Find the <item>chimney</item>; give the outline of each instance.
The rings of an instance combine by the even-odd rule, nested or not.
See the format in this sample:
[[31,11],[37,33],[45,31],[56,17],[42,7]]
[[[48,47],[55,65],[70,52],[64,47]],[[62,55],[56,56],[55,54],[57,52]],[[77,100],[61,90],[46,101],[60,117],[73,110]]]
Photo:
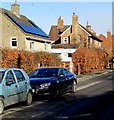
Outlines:
[[72,44],[76,44],[78,41],[78,16],[74,13],[73,12],[72,19],[72,31],[70,43]]
[[75,15],[75,13],[73,13],[72,18],[72,33],[77,34],[78,32],[78,17],[79,16]]
[[93,34],[96,35],[96,31],[94,29]]
[[62,16],[60,16],[58,20],[58,27],[63,27],[64,22]]
[[14,1],[16,2],[11,5],[11,12],[13,13],[18,17],[20,17],[20,4],[19,6],[16,0]]
[[111,36],[110,28],[107,32],[107,38],[110,38]]
[[91,25],[88,24],[88,20],[87,23],[86,28],[91,31]]

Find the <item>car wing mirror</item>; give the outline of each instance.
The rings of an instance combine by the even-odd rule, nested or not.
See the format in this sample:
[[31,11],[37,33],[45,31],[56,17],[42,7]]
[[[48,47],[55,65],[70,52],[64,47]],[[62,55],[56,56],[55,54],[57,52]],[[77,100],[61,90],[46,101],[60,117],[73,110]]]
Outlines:
[[65,75],[62,74],[60,75],[59,76],[59,77],[63,77]]
[[59,75],[60,78],[64,79],[66,76],[63,74]]

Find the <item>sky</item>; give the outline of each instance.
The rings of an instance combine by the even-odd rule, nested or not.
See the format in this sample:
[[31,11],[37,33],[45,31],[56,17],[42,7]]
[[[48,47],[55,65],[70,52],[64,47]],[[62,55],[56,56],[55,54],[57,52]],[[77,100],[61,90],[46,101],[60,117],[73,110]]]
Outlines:
[[[61,16],[62,16],[64,21],[64,25],[71,25],[72,23],[72,14],[75,13],[79,18],[78,20],[81,25],[86,26],[88,20],[88,22],[91,26],[92,24],[92,29],[96,31],[97,33],[97,35],[102,34],[106,35],[107,30],[110,30],[112,33],[112,1],[110,0],[94,0],[90,2],[89,0],[88,1],[80,0],[80,2],[79,2],[76,0],[48,0],[48,3],[47,0],[17,0],[17,1],[20,6],[20,12],[23,16],[24,15],[33,21],[44,31],[48,34],[52,25],[57,25],[57,21],[60,15]],[[12,3],[14,3],[15,0],[2,0],[0,7],[10,10],[10,7]]]

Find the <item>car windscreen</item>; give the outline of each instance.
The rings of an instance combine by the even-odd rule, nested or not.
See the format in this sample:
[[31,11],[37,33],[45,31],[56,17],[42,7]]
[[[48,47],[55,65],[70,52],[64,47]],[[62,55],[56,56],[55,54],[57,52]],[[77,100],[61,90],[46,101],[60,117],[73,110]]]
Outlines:
[[58,75],[58,69],[54,68],[49,68],[51,69],[39,69],[35,70],[29,74],[29,76],[30,78],[35,77],[53,77]]
[[1,83],[4,75],[4,71],[0,71],[0,83]]

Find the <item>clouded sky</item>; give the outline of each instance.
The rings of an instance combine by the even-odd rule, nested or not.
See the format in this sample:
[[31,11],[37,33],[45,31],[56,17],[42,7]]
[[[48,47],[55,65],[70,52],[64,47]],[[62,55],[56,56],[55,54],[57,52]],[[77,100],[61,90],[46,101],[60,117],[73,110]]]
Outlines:
[[[24,2],[25,0],[17,0],[19,5],[20,5],[20,10],[21,14],[26,16],[30,19],[32,20],[41,28],[48,34],[50,29],[51,25],[57,25],[57,21],[60,15],[61,17],[62,15],[64,22],[64,24],[67,25],[71,25],[72,15],[74,13],[76,13],[78,15],[79,19],[79,23],[86,27],[87,20],[88,22],[88,23],[92,25],[92,29],[97,31],[97,35],[102,34],[106,35],[107,30],[110,29],[112,32],[112,3],[110,0],[106,0],[102,1],[102,0],[98,2],[97,0],[96,1],[88,2],[90,1],[82,2],[85,0],[81,0],[81,2],[75,1],[77,0],[71,0],[76,2],[72,2],[65,0],[64,1],[66,2],[57,2],[61,0],[57,0],[55,1],[49,0],[53,2],[46,2],[46,0],[43,2],[40,1],[42,0],[27,0]],[[10,10],[10,5],[16,0],[7,0],[7,3],[6,0],[2,0],[1,6],[0,7]],[[107,1],[105,2],[103,1]]]

